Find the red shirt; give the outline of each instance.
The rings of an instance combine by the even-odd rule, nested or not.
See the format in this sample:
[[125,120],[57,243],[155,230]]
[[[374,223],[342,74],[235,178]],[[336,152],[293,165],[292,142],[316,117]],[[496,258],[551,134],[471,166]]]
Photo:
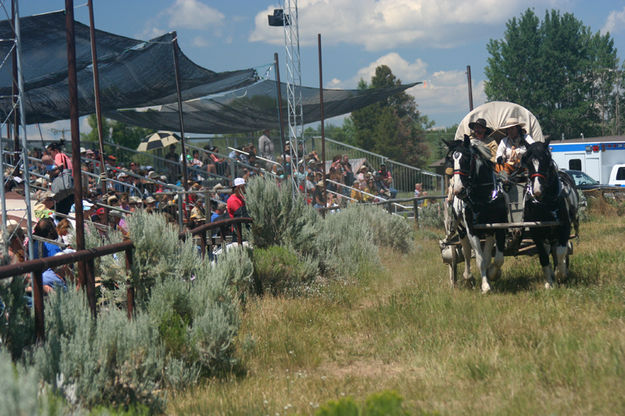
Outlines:
[[230,218],[234,218],[234,213],[243,206],[245,205],[245,200],[237,194],[235,193],[234,193],[228,198],[227,203],[227,211],[230,217]]

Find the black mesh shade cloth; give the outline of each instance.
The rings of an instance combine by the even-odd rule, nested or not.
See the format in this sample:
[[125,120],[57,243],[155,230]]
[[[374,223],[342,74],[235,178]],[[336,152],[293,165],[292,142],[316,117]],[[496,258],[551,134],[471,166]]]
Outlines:
[[[279,128],[279,121],[277,99],[277,82],[269,80],[262,80],[246,87],[229,92],[191,100],[183,102],[184,128],[185,132],[205,134],[222,134],[255,131],[262,130],[266,128],[275,129]],[[387,98],[414,86],[418,82],[391,87],[360,90],[346,90],[324,89],[324,117],[329,118],[348,113]],[[122,110],[106,113],[106,116],[129,124],[160,130],[180,130],[177,104],[167,104],[154,108],[139,110]],[[301,87],[304,124],[321,120],[319,88]],[[283,114],[286,123],[287,112],[286,85],[281,83]]]
[[[176,98],[173,52],[174,33],[169,33],[146,42],[96,30],[96,42],[100,82],[100,97],[103,111],[125,108],[150,106],[174,102]],[[67,47],[65,29],[65,12],[62,11],[20,18],[26,118],[26,123],[48,122],[69,118],[69,100],[67,74]],[[220,72],[211,71],[195,64],[177,49],[183,100],[235,89],[255,82],[258,78],[254,69]],[[75,22],[76,61],[78,85],[79,113],[83,115],[94,113],[95,109],[89,27],[79,22]],[[12,68],[9,58],[0,69],[0,116],[5,117],[11,109],[12,79]],[[0,39],[10,39],[14,37],[10,21],[0,21]],[[5,58],[13,46],[14,42],[0,42],[0,60]]]

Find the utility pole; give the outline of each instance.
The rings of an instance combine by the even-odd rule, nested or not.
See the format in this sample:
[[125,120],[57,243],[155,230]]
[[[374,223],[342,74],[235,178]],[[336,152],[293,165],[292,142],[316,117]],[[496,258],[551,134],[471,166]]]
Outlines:
[[467,73],[468,90],[469,106],[469,110],[472,111],[474,107],[473,106],[472,85],[471,73],[471,69],[470,65],[467,65],[467,70],[466,75]]

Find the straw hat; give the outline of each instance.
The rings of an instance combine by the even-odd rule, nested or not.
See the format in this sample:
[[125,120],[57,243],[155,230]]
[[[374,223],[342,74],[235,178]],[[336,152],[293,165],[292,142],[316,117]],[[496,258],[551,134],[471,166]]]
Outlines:
[[504,130],[508,128],[516,126],[520,126],[521,128],[525,128],[525,123],[524,123],[517,118],[513,117],[507,119],[504,125],[500,127],[500,130]]

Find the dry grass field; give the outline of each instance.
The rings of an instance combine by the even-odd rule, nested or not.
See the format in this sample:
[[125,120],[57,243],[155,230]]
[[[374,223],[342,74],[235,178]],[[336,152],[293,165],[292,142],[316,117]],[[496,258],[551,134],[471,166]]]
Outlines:
[[167,414],[210,415],[263,415],[314,414],[321,404],[348,396],[361,404],[371,393],[395,389],[404,399],[404,408],[409,414],[602,415],[625,415],[625,240],[625,219],[614,215],[602,215],[582,224],[579,241],[575,242],[569,282],[546,292],[537,258],[506,258],[503,276],[493,284],[493,292],[482,296],[477,288],[449,289],[446,267],[441,260],[437,242],[438,230],[418,230],[414,255],[399,255],[389,250],[382,252],[384,270],[371,270],[347,283],[327,285],[308,297],[290,298],[265,297],[253,300],[246,306],[237,345],[240,363],[232,373],[171,397]]

